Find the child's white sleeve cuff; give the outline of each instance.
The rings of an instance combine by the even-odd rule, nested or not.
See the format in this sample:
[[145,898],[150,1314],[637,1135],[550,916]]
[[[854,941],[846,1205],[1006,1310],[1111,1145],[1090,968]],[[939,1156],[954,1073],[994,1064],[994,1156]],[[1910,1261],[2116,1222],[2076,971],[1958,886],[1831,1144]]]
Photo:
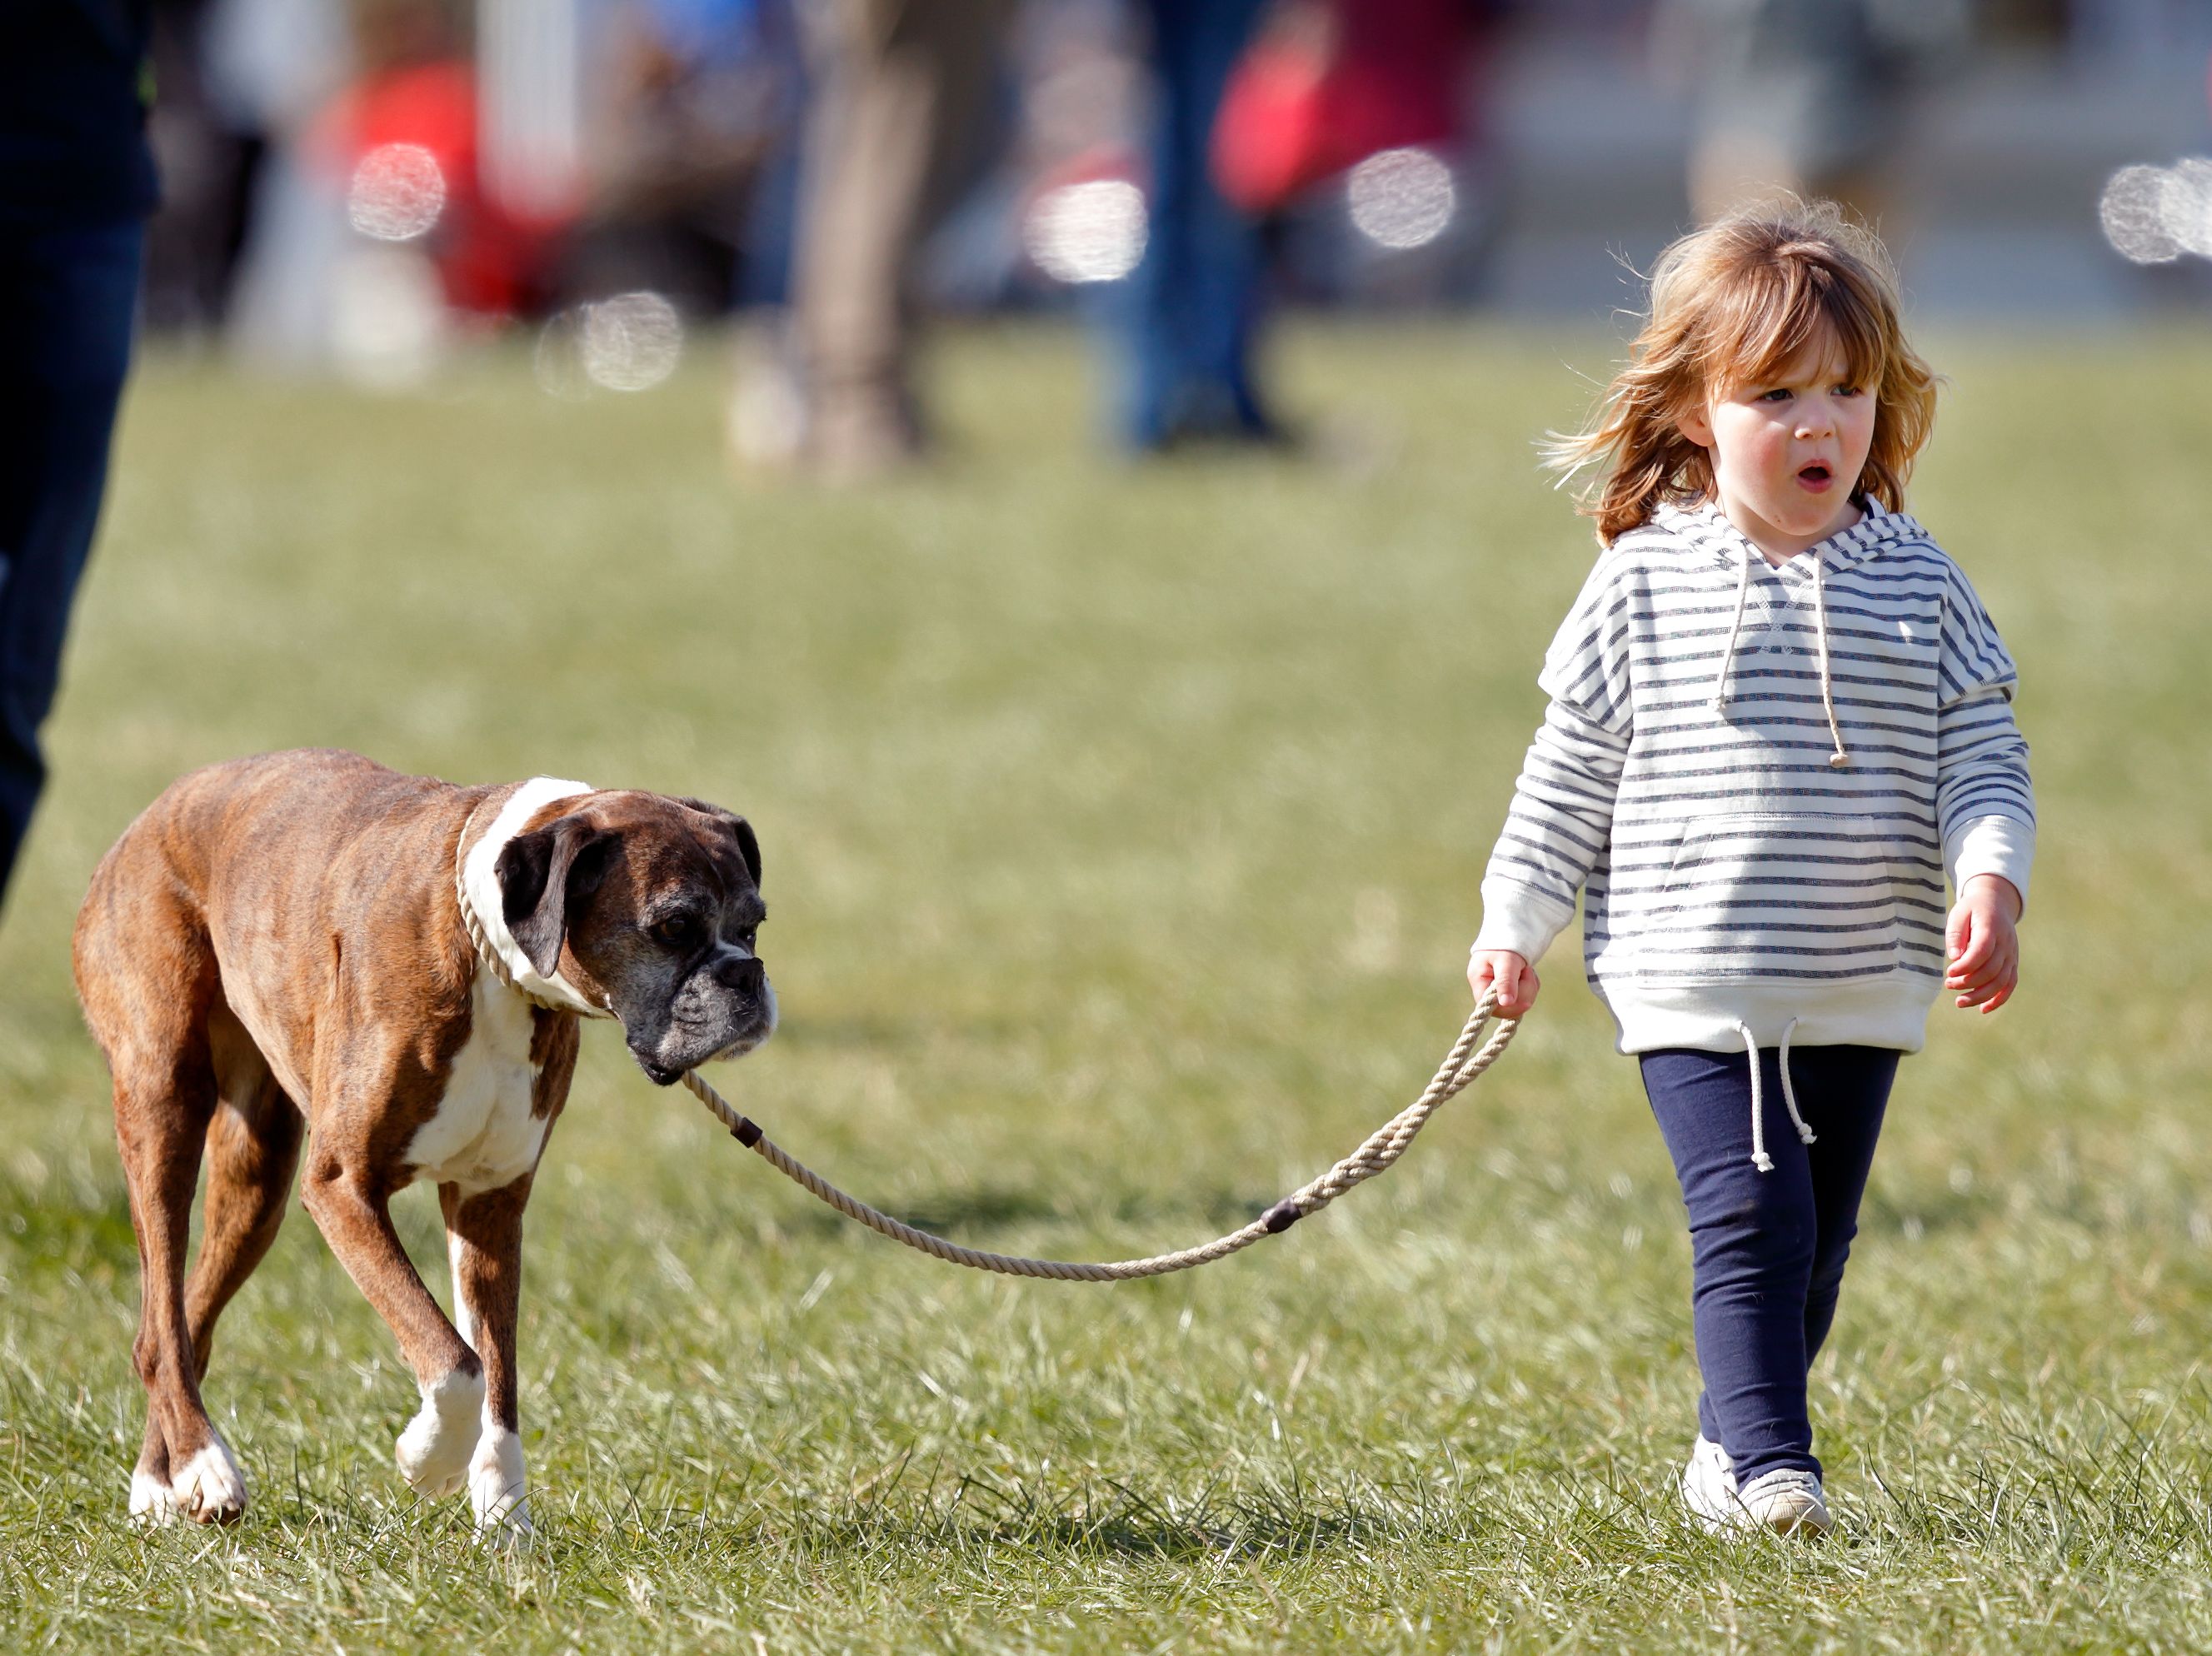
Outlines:
[[1954,892],[1976,875],[1994,874],[2008,880],[2019,892],[2024,909],[2028,895],[2029,874],[2034,851],[2036,831],[2033,825],[2008,816],[1986,816],[1970,820],[1955,829],[1945,842],[1945,858]]
[[1471,953],[1504,949],[1519,955],[1533,965],[1540,959],[1562,929],[1573,919],[1574,907],[1517,882],[1494,877],[1484,880],[1480,888],[1484,906],[1482,924]]

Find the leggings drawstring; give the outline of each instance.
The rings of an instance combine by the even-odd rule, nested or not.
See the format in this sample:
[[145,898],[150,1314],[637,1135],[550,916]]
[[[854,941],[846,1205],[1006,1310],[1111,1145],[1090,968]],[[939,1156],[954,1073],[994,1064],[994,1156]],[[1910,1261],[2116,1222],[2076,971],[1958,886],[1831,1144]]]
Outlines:
[[[1749,1064],[1751,1097],[1752,1161],[1758,1172],[1771,1172],[1774,1164],[1765,1146],[1762,1071],[1758,1045],[1748,1026],[1739,1020],[1735,1027],[1745,1040]],[[1790,1039],[1799,1021],[1794,1017],[1785,1027],[1779,1046],[1779,1067],[1785,1108],[1802,1143],[1808,1146],[1817,1142],[1814,1133],[1802,1118],[1796,1101],[1790,1065]]]

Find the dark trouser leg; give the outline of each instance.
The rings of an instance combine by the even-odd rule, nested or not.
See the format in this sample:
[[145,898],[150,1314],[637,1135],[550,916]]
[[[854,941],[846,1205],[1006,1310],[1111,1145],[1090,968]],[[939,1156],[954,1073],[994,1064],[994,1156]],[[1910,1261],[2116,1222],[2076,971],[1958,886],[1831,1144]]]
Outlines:
[[3,892],[46,776],[38,734],[53,700],[70,605],[90,549],[106,478],[109,442],[127,365],[143,240],[143,227],[131,221],[94,228],[25,230],[0,227],[0,892]]
[[1268,424],[1252,387],[1250,360],[1261,266],[1257,229],[1223,198],[1210,177],[1210,137],[1229,76],[1261,9],[1261,0],[1149,0],[1144,8],[1158,105],[1150,145],[1150,202],[1146,248],[1125,297],[1127,397],[1124,435],[1135,446],[1149,447],[1182,432],[1262,434]]
[[1729,1453],[1741,1483],[1787,1465],[1819,1474],[1806,1404],[1806,1370],[1832,1319],[1857,1210],[1898,1054],[1869,1048],[1806,1046],[1792,1052],[1792,1073],[1801,1108],[1818,1142],[1802,1143],[1784,1105],[1778,1052],[1762,1051],[1762,1118],[1772,1170],[1761,1174],[1752,1162],[1749,1069],[1746,1055],[1674,1049],[1643,1055],[1644,1084],[1676,1169],[1690,1222],[1693,1262],[1692,1319],[1705,1392],[1699,1404],[1700,1429]]

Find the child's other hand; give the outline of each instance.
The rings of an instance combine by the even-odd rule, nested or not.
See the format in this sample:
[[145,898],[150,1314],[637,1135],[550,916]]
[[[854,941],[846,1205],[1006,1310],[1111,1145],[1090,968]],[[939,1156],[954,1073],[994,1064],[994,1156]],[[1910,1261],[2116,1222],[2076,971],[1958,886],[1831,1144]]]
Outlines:
[[1492,950],[1478,953],[1471,958],[1468,980],[1478,1001],[1493,981],[1497,987],[1496,1012],[1503,1018],[1519,1018],[1532,1008],[1540,986],[1536,971],[1523,956],[1510,950]]
[[2022,907],[2020,893],[2008,881],[1992,873],[1970,877],[1950,913],[1947,925],[1947,989],[1957,992],[1956,1005],[1963,1009],[1978,1006],[1984,1014],[1995,1011],[2009,998],[2017,984],[2019,960],[2016,925]]

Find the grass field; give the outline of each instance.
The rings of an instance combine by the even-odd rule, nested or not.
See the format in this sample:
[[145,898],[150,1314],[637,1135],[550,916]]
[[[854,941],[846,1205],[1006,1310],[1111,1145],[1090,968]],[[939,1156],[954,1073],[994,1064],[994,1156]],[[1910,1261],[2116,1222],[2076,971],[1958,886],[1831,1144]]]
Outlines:
[[[322,743],[471,782],[548,772],[708,796],[749,813],[763,838],[783,1032],[720,1082],[786,1145],[865,1195],[989,1247],[1097,1258],[1174,1247],[1233,1226],[1329,1162],[1416,1090],[1461,1021],[1477,878],[1540,703],[1532,675],[1590,549],[1533,468],[1532,437],[1577,416],[1610,342],[1444,330],[1298,334],[1280,366],[1323,433],[1317,459],[1120,467],[1095,455],[1079,342],[1027,332],[957,338],[940,362],[956,459],[933,478],[840,497],[727,478],[716,454],[720,366],[703,354],[659,393],[564,404],[538,394],[520,354],[488,356],[424,397],[367,400],[154,359],[136,383],[53,741],[58,773],[0,932],[0,1624],[6,1647],[556,1651],[1516,1649],[2191,1650],[2212,1647],[2212,672],[2211,340],[2187,333],[2048,343],[1932,338],[1954,385],[1913,504],[1970,569],[2020,658],[2045,824],[2021,998],[1995,1019],[1938,1013],[1928,1052],[1907,1064],[1814,1411],[1842,1532],[1824,1547],[1721,1544],[1686,1525],[1672,1495],[1695,1392],[1680,1206],[1635,1077],[1563,947],[1520,1043],[1389,1174],[1277,1242],[1198,1275],[1120,1289],[1011,1283],[953,1272],[842,1224],[730,1143],[687,1096],[651,1089],[605,1029],[586,1030],[586,1059],[531,1207],[522,1403],[541,1543],[518,1563],[478,1553],[461,1502],[415,1502],[391,1465],[415,1392],[390,1337],[298,1214],[222,1328],[208,1397],[255,1488],[241,1526],[137,1535],[122,1515],[143,1404],[128,1362],[137,1270],[101,1075],[69,987],[67,930],[92,863],[133,813],[185,767],[244,751]],[[401,1201],[418,1259],[440,1259],[432,1192]]]

